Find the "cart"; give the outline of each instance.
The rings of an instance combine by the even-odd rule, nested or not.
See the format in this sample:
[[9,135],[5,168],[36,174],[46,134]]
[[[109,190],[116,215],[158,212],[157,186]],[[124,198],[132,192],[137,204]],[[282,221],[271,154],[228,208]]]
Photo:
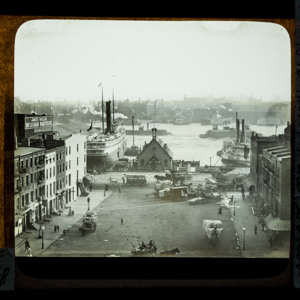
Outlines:
[[97,215],[94,211],[90,211],[88,210],[83,216],[83,221],[82,226],[79,227],[79,231],[81,231],[83,236],[85,235],[87,231],[92,231],[93,233],[96,229],[97,225],[96,221],[97,217]]
[[220,243],[220,239],[222,235],[223,231],[223,226],[221,221],[219,220],[203,220],[203,225],[202,227],[204,231],[205,237],[205,239],[209,242],[214,246],[218,245]]

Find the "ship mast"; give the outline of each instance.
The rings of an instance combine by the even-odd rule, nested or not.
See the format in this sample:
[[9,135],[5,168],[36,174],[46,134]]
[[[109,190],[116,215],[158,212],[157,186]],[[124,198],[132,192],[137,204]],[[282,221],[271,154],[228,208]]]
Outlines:
[[104,118],[103,114],[104,110],[103,95],[103,85],[102,87],[102,131],[104,134]]
[[134,147],[134,117],[132,114],[132,120],[133,134],[133,149]]
[[112,97],[113,101],[113,125],[115,123],[114,116],[114,90],[113,93]]

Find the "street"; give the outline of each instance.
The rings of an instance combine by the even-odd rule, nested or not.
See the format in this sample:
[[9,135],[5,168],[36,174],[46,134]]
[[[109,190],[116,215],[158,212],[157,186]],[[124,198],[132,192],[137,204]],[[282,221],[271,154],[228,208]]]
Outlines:
[[[122,180],[119,180],[121,192],[118,185],[110,185],[108,189],[114,192],[93,210],[97,213],[97,228],[95,232],[87,231],[86,235],[82,237],[79,227],[83,224],[81,220],[68,230],[67,234],[59,239],[40,255],[48,257],[73,256],[95,256],[102,257],[113,255],[124,257],[131,256],[132,245],[138,246],[138,241],[147,243],[153,239],[157,247],[157,257],[160,251],[178,248],[181,252],[175,256],[182,257],[241,257],[241,252],[237,247],[236,234],[230,211],[225,207],[222,214],[217,214],[220,206],[215,199],[208,204],[191,205],[186,201],[175,202],[146,195],[153,192],[156,180],[151,178],[152,174],[146,175],[149,182],[148,186],[128,186],[121,184]],[[214,246],[206,241],[202,225],[203,219],[218,219],[222,221],[224,229],[220,245]],[[107,180],[99,175],[96,180],[97,189],[103,186],[102,191]],[[98,192],[90,192],[91,201],[98,201],[92,197]]]

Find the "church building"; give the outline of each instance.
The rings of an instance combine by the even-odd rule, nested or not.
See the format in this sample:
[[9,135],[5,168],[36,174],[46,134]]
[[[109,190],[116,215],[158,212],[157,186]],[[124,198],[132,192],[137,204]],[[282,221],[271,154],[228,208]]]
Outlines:
[[156,136],[157,129],[153,127],[152,132],[152,139],[149,143],[144,145],[143,149],[136,159],[137,161],[137,169],[144,170],[153,170],[157,171],[169,169],[172,169],[172,165],[173,153],[168,147],[160,138]]

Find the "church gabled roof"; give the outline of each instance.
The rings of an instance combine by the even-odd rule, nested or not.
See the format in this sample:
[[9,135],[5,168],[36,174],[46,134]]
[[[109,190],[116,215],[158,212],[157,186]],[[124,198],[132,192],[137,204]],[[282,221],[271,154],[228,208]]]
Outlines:
[[155,137],[157,138],[153,138],[148,144],[146,144],[144,148],[141,152],[137,157],[137,158],[148,148],[150,144],[154,141],[169,155],[172,160],[173,158],[173,154],[171,150],[167,147],[167,143],[166,145],[159,137]]

